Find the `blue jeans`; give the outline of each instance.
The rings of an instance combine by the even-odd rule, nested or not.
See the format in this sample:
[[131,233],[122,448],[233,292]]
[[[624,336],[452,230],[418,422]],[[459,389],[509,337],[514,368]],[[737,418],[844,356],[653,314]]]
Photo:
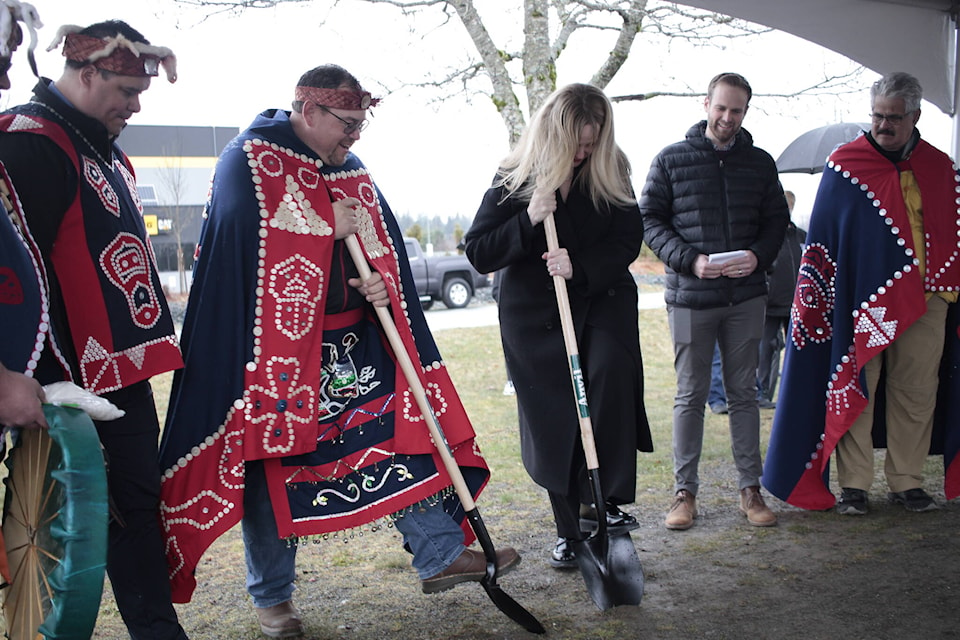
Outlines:
[[425,502],[407,509],[402,516],[395,521],[395,526],[403,535],[404,543],[413,555],[412,565],[417,571],[420,579],[426,579],[440,573],[454,562],[464,550],[464,537],[463,530],[443,509],[440,503],[432,505]]
[[[246,472],[242,529],[247,570],[246,585],[255,607],[266,608],[291,600],[294,589],[296,546],[280,539],[268,493],[262,462],[246,462]],[[464,537],[462,529],[443,509],[441,504],[431,505],[426,502],[406,510],[403,517],[396,520],[396,526],[414,557],[412,563],[421,579],[432,577],[452,564],[464,550]]]
[[244,499],[244,514],[241,522],[247,571],[246,586],[256,608],[266,608],[291,600],[294,589],[296,546],[280,539],[269,496],[262,461],[246,462]]
[[723,384],[721,359],[719,347],[719,343],[715,343],[714,352],[711,367],[711,381],[709,390],[707,403],[711,408],[719,404],[726,404],[726,398]]

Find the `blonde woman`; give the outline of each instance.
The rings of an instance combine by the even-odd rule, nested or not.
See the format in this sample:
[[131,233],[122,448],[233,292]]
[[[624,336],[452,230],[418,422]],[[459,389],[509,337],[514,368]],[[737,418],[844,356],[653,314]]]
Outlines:
[[[559,537],[549,559],[555,568],[577,567],[572,541],[584,538],[597,517],[591,498],[552,276],[566,278],[599,456],[601,484],[607,505],[600,505],[610,527],[634,528],[637,520],[619,507],[635,500],[636,450],[652,451],[652,442],[643,402],[643,374],[638,332],[637,289],[628,267],[639,253],[643,236],[641,217],[631,188],[629,162],[615,142],[612,105],[602,91],[590,85],[572,84],[555,91],[539,110],[513,151],[505,158],[465,238],[467,256],[480,272],[503,271],[498,300],[501,334],[507,366],[516,390],[523,462],[533,480],[548,491]],[[560,249],[548,252],[542,221],[551,214],[555,217]]]

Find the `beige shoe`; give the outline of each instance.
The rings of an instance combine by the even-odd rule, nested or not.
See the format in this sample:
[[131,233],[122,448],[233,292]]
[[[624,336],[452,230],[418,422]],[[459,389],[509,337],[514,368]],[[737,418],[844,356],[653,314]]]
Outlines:
[[697,515],[695,495],[684,489],[678,491],[665,520],[665,524],[668,529],[675,530],[686,530],[693,526],[695,517]]
[[304,633],[301,621],[298,613],[290,600],[283,603],[270,607],[256,609],[261,631],[267,637],[273,639],[300,638]]
[[740,511],[746,516],[749,523],[754,526],[761,527],[767,527],[777,525],[777,520],[776,515],[767,507],[760,492],[760,487],[755,486],[745,488],[740,491]]

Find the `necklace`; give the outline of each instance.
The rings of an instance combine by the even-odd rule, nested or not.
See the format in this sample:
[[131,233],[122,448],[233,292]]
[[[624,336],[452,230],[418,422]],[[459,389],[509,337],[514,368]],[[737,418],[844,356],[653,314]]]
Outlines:
[[100,161],[105,166],[112,169],[113,162],[104,158],[99,152],[96,146],[91,143],[75,125],[51,106],[39,100],[34,100],[33,103],[47,110],[61,122],[70,128],[79,138],[85,142],[87,146]]

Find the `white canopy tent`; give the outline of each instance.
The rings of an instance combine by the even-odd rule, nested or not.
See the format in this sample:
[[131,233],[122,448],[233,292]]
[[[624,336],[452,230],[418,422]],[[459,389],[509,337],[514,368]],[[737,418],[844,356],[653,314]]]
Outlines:
[[682,0],[681,4],[692,6],[743,19],[787,32],[835,51],[881,74],[893,71],[905,71],[917,77],[924,89],[924,98],[954,118],[951,154],[956,159],[960,148],[960,121],[958,117],[958,62],[957,21],[960,10],[960,0]]

